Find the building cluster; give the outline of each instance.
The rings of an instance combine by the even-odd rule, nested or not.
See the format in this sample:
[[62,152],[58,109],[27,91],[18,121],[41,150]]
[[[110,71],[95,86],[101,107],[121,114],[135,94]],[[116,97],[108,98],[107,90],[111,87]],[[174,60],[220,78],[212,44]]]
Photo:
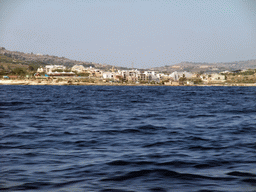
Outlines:
[[200,79],[203,82],[219,81],[221,82],[225,81],[225,75],[217,74],[203,74],[201,75],[197,74],[193,74],[189,72],[183,71],[185,72],[179,72],[175,71],[175,72],[169,74],[156,72],[157,71],[144,71],[136,69],[126,70],[117,70],[113,68],[109,71],[105,71],[91,67],[85,67],[82,65],[75,65],[69,69],[62,65],[47,65],[43,68],[38,68],[37,74],[44,73],[48,76],[83,76],[84,73],[88,75],[84,75],[90,78],[92,77],[100,79],[104,81],[121,82],[133,82],[138,83],[142,82],[147,83],[152,82],[157,83],[164,82],[168,85],[169,84],[174,84],[178,82],[182,79],[187,84],[193,84],[192,78]]

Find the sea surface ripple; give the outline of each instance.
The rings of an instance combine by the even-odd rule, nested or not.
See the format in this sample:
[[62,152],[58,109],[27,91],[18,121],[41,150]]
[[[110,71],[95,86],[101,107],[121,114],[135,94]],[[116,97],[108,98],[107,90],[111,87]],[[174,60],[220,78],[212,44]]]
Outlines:
[[77,191],[124,192],[133,191],[142,192],[146,191],[196,192],[235,192],[256,191],[256,87],[151,87],[139,86],[135,87],[123,86],[15,86],[1,85],[0,93],[0,191]]

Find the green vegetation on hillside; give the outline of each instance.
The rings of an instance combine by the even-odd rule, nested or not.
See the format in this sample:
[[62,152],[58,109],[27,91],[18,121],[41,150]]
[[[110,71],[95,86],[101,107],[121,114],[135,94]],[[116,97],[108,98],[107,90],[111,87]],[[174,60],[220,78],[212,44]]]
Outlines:
[[0,55],[0,75],[17,75],[21,76],[30,75],[36,72],[37,68],[45,64],[41,62],[29,61],[19,60],[13,59],[9,57],[4,55]]

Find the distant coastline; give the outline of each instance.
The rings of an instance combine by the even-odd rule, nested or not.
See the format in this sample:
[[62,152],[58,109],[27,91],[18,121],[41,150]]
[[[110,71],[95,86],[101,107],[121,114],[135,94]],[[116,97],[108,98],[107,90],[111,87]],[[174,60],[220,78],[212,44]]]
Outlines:
[[40,85],[59,86],[64,85],[64,86],[68,85],[73,86],[71,85],[90,86],[201,86],[199,87],[204,86],[256,86],[256,83],[220,83],[216,84],[216,83],[209,84],[205,84],[185,85],[177,85],[151,84],[145,84],[119,83],[108,83],[110,82],[104,83],[98,83],[78,82],[63,81],[59,82],[49,81],[27,80],[0,80],[0,85]]
[[227,63],[201,63],[183,62],[179,64],[172,65],[147,69],[116,67],[111,65],[99,64],[91,62],[82,62],[61,57],[13,51],[6,50],[4,47],[0,47],[0,77],[0,85],[74,85],[90,85],[113,86],[256,86],[256,60],[252,60]]

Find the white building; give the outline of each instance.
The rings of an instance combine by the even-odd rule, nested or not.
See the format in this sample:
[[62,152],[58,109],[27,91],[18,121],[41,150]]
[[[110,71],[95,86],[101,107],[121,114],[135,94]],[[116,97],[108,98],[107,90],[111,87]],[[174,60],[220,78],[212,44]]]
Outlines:
[[75,71],[79,73],[86,71],[85,67],[82,65],[74,65],[71,69],[71,71]]
[[168,76],[172,78],[173,78],[174,81],[178,81],[181,77],[188,78],[192,78],[193,76],[193,74],[189,72],[183,71],[185,72],[178,72],[176,71],[172,73]]
[[225,75],[217,74],[218,73],[215,74],[211,74],[211,79],[212,81],[216,81],[221,80],[222,81],[226,79]]
[[103,78],[106,79],[113,79],[114,77],[114,73],[110,72],[104,72],[103,74]]
[[155,76],[156,72],[155,74],[155,71],[144,71],[144,74],[148,76],[151,75],[151,76]]
[[132,79],[136,80],[138,77],[140,73],[140,70],[139,72],[136,68],[136,70],[121,70],[123,71],[119,70],[118,69],[118,74],[119,74],[126,80],[134,80]]
[[38,71],[36,72],[41,73],[45,71],[44,68],[41,67],[36,70]]
[[157,75],[155,71],[144,71],[144,73],[149,81],[159,81],[160,77],[159,79],[159,75]]
[[227,80],[226,79],[225,75],[220,75],[222,74],[213,73],[215,74],[201,75],[200,77],[202,80],[206,82],[213,81],[223,82]]
[[50,73],[54,71],[55,70],[62,70],[62,71],[66,70],[66,67],[62,65],[46,65],[45,68],[45,72],[47,73],[51,72]]
[[57,77],[69,76],[73,76],[76,74],[73,72],[48,72],[47,74],[48,76]]
[[166,79],[170,79],[169,75],[167,75],[163,73],[158,73],[157,75],[156,73],[156,77],[160,80]]
[[89,67],[87,67],[86,70],[87,71],[90,73],[90,76],[102,77],[103,71],[102,71],[98,69],[96,69],[91,66]]

